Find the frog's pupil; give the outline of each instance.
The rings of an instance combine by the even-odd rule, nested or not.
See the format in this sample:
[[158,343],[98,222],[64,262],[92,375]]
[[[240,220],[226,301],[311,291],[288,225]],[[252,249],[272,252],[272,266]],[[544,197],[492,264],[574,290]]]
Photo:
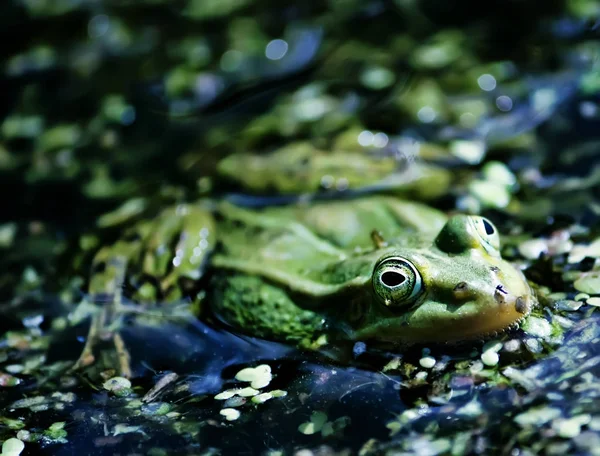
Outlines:
[[389,287],[394,287],[399,285],[403,283],[406,279],[404,275],[396,272],[390,271],[386,271],[381,275],[381,279],[383,284]]
[[486,233],[486,234],[491,235],[494,233],[494,228],[491,224],[491,223],[484,219],[483,222]]

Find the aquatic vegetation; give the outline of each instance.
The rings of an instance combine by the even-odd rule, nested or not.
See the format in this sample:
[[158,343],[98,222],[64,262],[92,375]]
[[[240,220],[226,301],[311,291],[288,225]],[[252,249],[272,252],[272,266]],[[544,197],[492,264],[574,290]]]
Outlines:
[[1,456],[18,456],[22,452],[26,445],[20,440],[15,438],[10,438],[5,441],[2,445],[2,449]]

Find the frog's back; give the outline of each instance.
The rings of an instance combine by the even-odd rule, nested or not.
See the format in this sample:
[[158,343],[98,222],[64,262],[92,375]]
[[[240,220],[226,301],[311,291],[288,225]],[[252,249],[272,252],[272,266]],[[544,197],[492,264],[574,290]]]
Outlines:
[[[270,243],[278,232],[287,232],[297,230],[300,226],[324,242],[339,249],[368,248],[373,246],[372,231],[379,231],[385,240],[399,240],[416,235],[432,239],[443,226],[447,219],[443,213],[426,205],[402,200],[388,196],[370,196],[353,199],[330,201],[323,201],[279,207],[268,207],[258,211],[249,211],[227,205],[221,206],[221,212],[229,221],[242,219],[247,222],[251,222],[256,227],[260,226],[271,234],[265,242]],[[234,226],[228,226],[222,232],[224,245],[236,246],[236,234]],[[236,228],[245,230],[244,224],[236,223]],[[255,241],[261,242],[261,237],[256,237]]]

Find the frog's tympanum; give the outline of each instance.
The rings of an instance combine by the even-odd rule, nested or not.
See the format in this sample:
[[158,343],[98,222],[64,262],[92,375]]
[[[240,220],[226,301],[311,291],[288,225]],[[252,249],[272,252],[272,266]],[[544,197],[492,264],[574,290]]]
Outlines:
[[[183,294],[181,284],[197,281],[202,275],[206,293],[199,304],[210,315],[250,335],[289,341],[305,347],[316,347],[325,342],[339,339],[372,341],[386,344],[455,341],[488,336],[511,327],[531,311],[535,298],[522,273],[501,257],[499,235],[493,224],[483,217],[456,215],[448,219],[443,213],[423,205],[384,196],[370,196],[362,198],[250,210],[222,202],[203,209],[198,203],[168,210],[158,217],[159,226],[151,229],[146,221],[137,225],[137,235],[100,251],[97,257],[104,261],[118,253],[127,257],[127,279],[135,289],[143,290],[148,301],[179,300]],[[106,281],[93,276],[94,292],[104,289]],[[144,294],[135,299],[144,300]]]

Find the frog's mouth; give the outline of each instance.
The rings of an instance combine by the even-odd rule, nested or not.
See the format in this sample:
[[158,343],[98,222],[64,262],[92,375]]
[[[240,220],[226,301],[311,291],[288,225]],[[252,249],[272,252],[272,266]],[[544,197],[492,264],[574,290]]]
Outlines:
[[447,342],[454,342],[485,337],[491,337],[507,330],[518,327],[519,322],[530,313],[537,301],[532,294],[516,297],[482,307],[481,303],[467,302],[458,305],[436,302],[428,302],[420,307],[401,316],[383,319],[375,323],[355,332],[354,337],[358,340],[376,340],[394,343]]

